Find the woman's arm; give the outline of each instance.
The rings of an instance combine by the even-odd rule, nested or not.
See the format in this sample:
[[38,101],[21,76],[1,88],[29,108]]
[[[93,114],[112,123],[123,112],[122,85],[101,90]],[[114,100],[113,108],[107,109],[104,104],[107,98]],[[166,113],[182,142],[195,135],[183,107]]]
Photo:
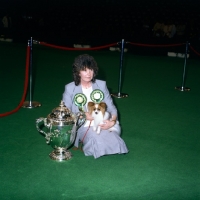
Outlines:
[[65,104],[65,106],[71,110],[72,108],[72,104],[73,100],[71,98],[71,94],[69,84],[67,84],[66,86],[65,84],[65,89],[63,95],[63,100]]
[[108,89],[105,81],[103,81],[103,87],[101,88],[103,93],[104,93],[104,100],[103,100],[107,105],[107,110],[111,115],[112,116],[116,116],[116,119],[118,115],[117,114],[117,109],[113,102],[113,100]]
[[116,124],[117,118],[117,110],[114,104],[111,96],[106,84],[106,82],[104,82],[102,90],[104,93],[104,100],[103,100],[107,105],[107,110],[111,115],[112,116],[111,119],[107,120],[104,120],[104,124],[100,125],[101,129],[105,129],[104,130],[108,129],[112,127]]
[[116,116],[112,116],[114,117],[109,120],[104,120],[103,122],[105,123],[98,125],[102,128],[101,129],[105,130],[109,129],[115,125],[116,123]]

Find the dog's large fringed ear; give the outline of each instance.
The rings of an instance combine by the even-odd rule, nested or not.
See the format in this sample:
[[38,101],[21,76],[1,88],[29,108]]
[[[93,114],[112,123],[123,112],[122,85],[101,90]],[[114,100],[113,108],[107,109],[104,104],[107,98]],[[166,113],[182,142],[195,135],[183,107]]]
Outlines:
[[88,107],[94,106],[95,103],[93,102],[88,102]]
[[95,103],[93,102],[88,102],[87,106],[88,108],[89,113],[91,114],[93,110],[94,109],[92,109]]
[[107,106],[106,103],[102,102],[98,104],[105,109],[106,109]]

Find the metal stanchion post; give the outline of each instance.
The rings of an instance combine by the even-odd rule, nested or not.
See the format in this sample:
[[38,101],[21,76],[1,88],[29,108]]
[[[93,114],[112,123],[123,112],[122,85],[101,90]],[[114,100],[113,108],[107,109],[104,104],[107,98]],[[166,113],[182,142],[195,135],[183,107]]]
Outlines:
[[121,79],[122,73],[123,61],[124,47],[124,39],[122,39],[121,44],[121,51],[120,62],[119,77],[118,89],[118,93],[114,93],[110,95],[117,98],[123,98],[128,97],[128,94],[121,93]]
[[22,106],[24,108],[31,108],[40,107],[41,105],[41,103],[34,101],[32,101],[32,47],[33,41],[31,36],[31,40],[28,41],[28,45],[30,46],[30,55],[29,70],[29,101],[25,101]]
[[187,59],[188,49],[188,45],[189,45],[187,41],[186,46],[185,58],[184,62],[183,75],[182,82],[182,86],[178,86],[174,88],[177,90],[182,91],[190,91],[190,88],[186,87],[185,86],[185,77],[186,69]]

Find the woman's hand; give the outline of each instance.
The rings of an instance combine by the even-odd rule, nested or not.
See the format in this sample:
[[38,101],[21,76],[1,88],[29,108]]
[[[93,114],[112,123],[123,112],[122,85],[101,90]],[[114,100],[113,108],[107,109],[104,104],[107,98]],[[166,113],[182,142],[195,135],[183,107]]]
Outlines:
[[115,125],[115,120],[111,121],[109,120],[105,120],[102,122],[104,123],[99,125],[101,129],[106,130],[110,128]]
[[92,121],[94,118],[88,113],[90,112],[85,112],[86,118],[86,120]]

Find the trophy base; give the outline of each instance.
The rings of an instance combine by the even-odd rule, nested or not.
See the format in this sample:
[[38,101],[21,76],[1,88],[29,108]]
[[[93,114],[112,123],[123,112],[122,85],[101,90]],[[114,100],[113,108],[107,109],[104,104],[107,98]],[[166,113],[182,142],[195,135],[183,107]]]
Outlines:
[[184,87],[178,86],[180,87],[175,87],[176,90],[183,91],[190,91],[190,88],[186,87]]
[[115,93],[113,94],[110,95],[117,98],[124,98],[128,97],[128,94],[120,93]]
[[40,107],[41,105],[41,103],[33,101],[31,102],[25,101],[22,106],[24,108],[31,108]]
[[57,149],[53,151],[49,154],[50,158],[54,160],[61,161],[68,160],[72,158],[72,156],[71,152],[66,150],[67,149],[62,148],[58,148],[60,149]]

